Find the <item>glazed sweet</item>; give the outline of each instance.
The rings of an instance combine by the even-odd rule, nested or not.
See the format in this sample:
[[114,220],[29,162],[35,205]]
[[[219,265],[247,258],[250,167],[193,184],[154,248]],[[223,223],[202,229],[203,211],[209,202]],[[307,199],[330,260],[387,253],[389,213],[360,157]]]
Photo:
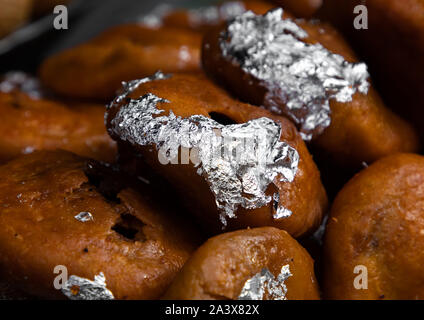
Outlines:
[[200,68],[200,57],[201,35],[195,32],[174,28],[165,28],[153,29],[141,25],[129,24],[111,28],[92,40],[79,46],[66,50],[47,59],[40,67],[40,77],[43,83],[57,93],[76,98],[88,98],[107,99],[112,98],[122,82],[147,76],[159,70],[166,72],[197,72]]
[[322,23],[281,19],[281,9],[276,9],[263,16],[246,13],[224,27],[217,29],[206,36],[203,43],[202,60],[204,68],[209,75],[239,98],[252,104],[265,107],[275,113],[286,115],[297,125],[305,140],[312,140],[322,153],[329,154],[333,161],[344,166],[357,166],[362,162],[370,162],[392,153],[414,151],[418,150],[418,140],[414,129],[386,108],[378,95],[370,84],[366,64],[357,62],[354,54],[341,37],[331,26]]
[[[168,12],[164,12],[163,17],[159,14],[154,21],[153,26],[158,24],[168,26],[188,29],[193,31],[206,32],[228,20],[233,18],[238,15],[250,10],[258,14],[264,14],[276,6],[268,1],[247,0],[243,1],[225,1],[218,5],[214,6],[201,7],[196,9],[186,10],[181,9],[171,10]],[[148,16],[144,23],[150,24],[152,20],[152,16]]]
[[184,266],[165,295],[164,299],[177,300],[272,300],[306,300],[319,299],[318,285],[314,273],[313,260],[305,249],[285,231],[270,227],[249,229],[226,233],[211,238],[194,253]]
[[[424,100],[424,76],[422,71],[424,67],[424,2],[420,0],[367,0],[366,4],[367,12],[367,29],[355,29],[353,25],[354,19],[361,18],[362,9],[354,13],[354,7],[364,4],[358,0],[326,0],[321,14],[322,18],[328,20],[342,30],[355,49],[367,62],[373,73],[373,78],[388,106],[393,109],[414,124],[422,137],[424,137],[422,104]],[[362,18],[360,19],[361,27],[363,24]]]
[[[197,244],[196,232],[171,217],[176,208],[165,207],[149,192],[150,188],[134,189],[127,187],[129,179],[122,181],[124,177],[110,168],[102,166],[92,160],[88,160],[64,151],[40,151],[12,161],[0,168],[0,251],[0,270],[8,282],[30,294],[42,298],[97,299],[101,298],[130,299],[155,299],[162,295]],[[68,278],[59,283],[63,288],[54,288],[55,278],[64,273],[54,272],[57,265],[67,267]],[[81,284],[89,282],[89,287],[96,287],[99,291],[90,294]]]
[[106,118],[109,135],[118,142],[120,162],[132,172],[145,161],[156,172],[167,179],[177,190],[189,209],[205,227],[213,232],[259,226],[274,226],[285,230],[295,237],[305,234],[318,226],[327,204],[326,195],[320,180],[320,175],[305,145],[293,124],[285,118],[273,115],[265,110],[236,101],[201,74],[182,74],[166,75],[159,73],[149,78],[133,81],[125,85],[126,92],[116,98],[108,110]]
[[91,157],[103,161],[114,161],[116,154],[116,144],[109,137],[104,126],[104,113],[105,109],[103,105],[83,103],[75,104],[67,104],[57,101],[42,98],[40,92],[34,89],[29,90],[25,93],[16,88],[7,92],[0,92],[0,108],[3,124],[0,128],[0,162],[5,162],[20,155],[30,153],[36,150],[53,150],[58,148],[68,150],[83,156]]
[[[412,154],[397,154],[379,160],[355,176],[339,193],[333,204],[325,235],[324,252],[324,294],[328,299],[424,299],[424,291],[422,269],[424,258],[424,240],[423,236],[424,224],[424,156]],[[367,289],[363,289],[364,283],[364,270],[367,270]]]

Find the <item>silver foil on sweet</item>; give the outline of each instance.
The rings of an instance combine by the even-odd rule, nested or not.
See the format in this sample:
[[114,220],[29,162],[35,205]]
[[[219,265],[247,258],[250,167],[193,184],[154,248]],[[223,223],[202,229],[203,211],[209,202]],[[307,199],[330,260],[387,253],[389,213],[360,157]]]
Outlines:
[[69,277],[61,291],[67,297],[71,300],[113,300],[114,297],[111,291],[107,289],[106,284],[106,279],[103,273],[101,271],[100,274],[94,276],[94,281],[73,275]]
[[157,71],[155,74],[149,77],[144,78],[130,81],[126,82],[124,81],[120,84],[122,84],[122,88],[120,92],[118,92],[118,95],[112,103],[113,104],[119,103],[123,101],[130,94],[140,86],[141,84],[157,80],[161,80],[166,79],[170,77],[170,75],[163,74],[161,71]]
[[273,10],[262,16],[256,15],[250,11],[238,16],[229,23],[226,30],[220,34],[220,46],[223,56],[227,59],[239,65],[246,72],[262,82],[268,90],[266,97],[266,107],[278,114],[282,113],[289,117],[297,124],[304,140],[310,140],[323,132],[331,124],[331,114],[329,102],[332,98],[342,103],[352,101],[352,96],[357,92],[367,94],[369,87],[367,66],[363,63],[349,63],[340,55],[332,53],[320,44],[309,44],[301,41],[309,35],[291,19],[282,19],[283,10],[279,8]]
[[281,269],[280,274],[276,277],[270,272],[268,268],[263,268],[260,272],[256,274],[251,278],[246,281],[244,285],[238,298],[240,300],[286,300],[287,288],[284,282],[292,275],[290,271],[289,265],[284,265]]
[[3,76],[0,82],[0,92],[8,93],[13,91],[18,90],[25,93],[33,99],[39,99],[43,96],[40,82],[34,77],[24,72],[18,71],[10,71]]
[[[295,148],[280,140],[281,132],[280,124],[268,118],[255,119],[241,124],[223,125],[210,118],[200,115],[195,115],[185,118],[175,116],[171,110],[168,115],[162,115],[164,111],[157,108],[158,104],[170,102],[149,93],[137,99],[129,99],[125,104],[121,105],[118,112],[110,122],[110,132],[125,141],[138,145],[144,146],[155,145],[159,153],[159,157],[171,163],[178,158],[180,148],[195,150],[197,160],[194,164],[198,174],[204,177],[213,193],[223,227],[227,225],[227,218],[235,218],[235,213],[239,206],[248,209],[254,209],[262,207],[273,201],[273,196],[267,194],[268,187],[277,181],[292,182],[296,174],[299,161],[299,155]],[[282,216],[274,215],[276,219],[288,216],[292,213],[279,202],[277,212],[284,212]]]
[[83,211],[85,212],[81,212],[74,216],[75,219],[81,222],[82,222],[94,221],[93,215],[89,212]]

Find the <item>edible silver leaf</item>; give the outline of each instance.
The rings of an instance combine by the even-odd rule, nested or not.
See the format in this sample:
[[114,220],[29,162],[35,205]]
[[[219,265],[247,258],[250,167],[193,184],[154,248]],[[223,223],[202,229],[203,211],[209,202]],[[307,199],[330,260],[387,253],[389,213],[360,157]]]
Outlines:
[[110,300],[114,299],[112,292],[106,288],[106,279],[103,273],[101,271],[100,274],[95,276],[93,281],[73,275],[69,277],[62,289],[62,293],[67,297],[72,300]]
[[156,80],[166,79],[170,77],[170,75],[166,75],[161,72],[162,71],[157,71],[154,75],[141,79],[129,81],[127,82],[123,81],[122,84],[122,89],[121,91],[112,103],[113,104],[119,103],[123,101],[126,97],[139,87],[141,84]]
[[286,300],[287,288],[284,282],[292,275],[290,271],[289,265],[284,265],[281,269],[281,271],[277,278],[270,272],[268,268],[263,268],[260,273],[255,274],[252,278],[248,279],[245,283],[238,298],[240,300],[263,300],[265,296],[269,300]]
[[[253,209],[265,206],[272,200],[272,196],[266,194],[267,187],[276,180],[292,182],[297,172],[299,157],[298,152],[288,144],[280,141],[281,131],[280,124],[268,118],[255,119],[242,124],[222,125],[210,118],[200,115],[195,115],[185,118],[175,116],[171,110],[168,115],[161,115],[165,112],[157,108],[157,104],[170,102],[150,93],[136,99],[130,99],[127,103],[120,106],[119,110],[110,124],[111,133],[130,143],[143,146],[154,145],[159,151],[159,155],[169,163],[178,158],[179,148],[187,148],[196,151],[198,162],[194,164],[197,168],[197,173],[204,177],[214,195],[222,224],[226,226],[228,218],[235,218],[235,212],[239,206],[249,209]],[[284,206],[279,204],[279,208]]]
[[276,113],[283,113],[290,118],[297,124],[304,139],[310,140],[320,134],[329,126],[331,122],[329,100],[334,99],[340,102],[349,102],[357,91],[366,94],[369,88],[367,66],[363,63],[349,63],[340,55],[332,53],[319,44],[309,44],[301,41],[309,35],[292,20],[282,18],[283,10],[279,8],[273,10],[262,16],[249,11],[236,17],[220,35],[220,46],[224,57],[240,66],[247,73],[262,81],[268,91],[266,96],[267,108]]
[[77,220],[81,222],[87,222],[91,220],[92,222],[94,219],[91,213],[89,212],[81,212],[75,216],[73,217]]

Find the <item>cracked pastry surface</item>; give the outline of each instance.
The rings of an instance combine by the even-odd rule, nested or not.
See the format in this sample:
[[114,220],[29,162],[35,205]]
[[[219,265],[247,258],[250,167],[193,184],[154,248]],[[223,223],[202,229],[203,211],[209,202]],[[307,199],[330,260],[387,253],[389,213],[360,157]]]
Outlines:
[[[68,277],[72,275],[91,280],[102,271],[106,280],[107,289],[111,291],[116,299],[155,299],[160,297],[197,244],[196,232],[181,224],[173,216],[173,210],[161,205],[147,189],[140,193],[122,183],[122,177],[93,160],[88,160],[64,151],[39,151],[12,161],[0,168],[0,245],[2,254],[0,260],[2,273],[12,283],[26,292],[45,298],[66,298],[61,292],[53,287],[53,282],[57,274],[52,273],[56,265],[63,265],[68,269]],[[89,212],[93,219],[83,222],[74,217],[82,212]]]

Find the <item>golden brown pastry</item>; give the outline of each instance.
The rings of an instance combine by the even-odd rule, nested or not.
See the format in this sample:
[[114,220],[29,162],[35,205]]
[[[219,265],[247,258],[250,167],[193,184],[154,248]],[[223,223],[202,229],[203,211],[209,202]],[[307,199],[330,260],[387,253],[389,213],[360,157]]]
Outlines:
[[159,70],[166,72],[197,72],[200,68],[200,57],[201,35],[195,32],[174,28],[165,28],[154,29],[134,24],[128,24],[111,28],[92,40],[79,46],[64,51],[47,59],[40,68],[40,76],[43,83],[57,93],[71,97],[80,98],[90,98],[107,99],[113,97],[116,91],[120,86],[122,81],[126,81],[147,76]]
[[[270,227],[248,229],[222,234],[211,238],[192,255],[174,281],[165,295],[163,299],[198,300],[234,300],[238,299],[247,300],[306,300],[319,299],[318,285],[314,273],[313,260],[305,249],[285,231]],[[262,276],[265,281],[260,281]],[[255,290],[255,285],[259,286]]]
[[363,162],[369,163],[387,155],[399,152],[409,152],[418,150],[417,135],[411,126],[387,109],[379,96],[369,83],[368,73],[365,64],[356,62],[355,55],[337,32],[329,25],[317,22],[295,21],[281,18],[281,9],[276,9],[263,16],[258,16],[247,13],[241,16],[224,28],[217,29],[206,36],[203,43],[202,60],[204,68],[209,75],[243,101],[267,108],[275,113],[285,115],[295,122],[306,140],[313,140],[320,152],[329,154],[333,161],[344,166],[356,167]]
[[[196,232],[180,221],[172,217],[176,208],[171,209],[165,206],[146,188],[136,190],[127,187],[128,180],[121,181],[123,177],[107,167],[103,167],[94,161],[85,159],[65,151],[40,151],[14,160],[0,168],[0,251],[0,270],[9,283],[39,298],[61,298],[80,299],[85,298],[150,299],[160,298],[197,244]],[[54,288],[54,281],[64,273],[54,273],[56,265],[66,267],[68,277],[58,283],[60,288]],[[90,280],[89,287],[97,286],[98,292],[91,294],[81,285]]]
[[413,123],[420,133],[421,138],[424,137],[423,113],[424,95],[424,58],[424,0],[367,0],[365,4],[367,10],[367,29],[356,29],[353,23],[356,18],[360,22],[364,22],[360,15],[362,9],[354,14],[354,8],[365,3],[359,0],[326,0],[320,14],[323,18],[328,20],[342,30],[357,52],[367,63],[372,71],[373,79],[388,106]]
[[0,0],[0,39],[13,31],[27,21],[31,14],[31,11],[33,0]]
[[424,291],[422,267],[424,260],[424,156],[412,154],[397,154],[379,160],[355,176],[339,193],[333,204],[325,235],[324,250],[324,293],[327,298],[334,299],[424,299]]
[[109,137],[104,126],[104,113],[105,109],[103,105],[83,103],[73,104],[65,104],[60,102],[39,97],[36,91],[25,93],[15,89],[7,93],[0,91],[0,112],[4,121],[0,129],[0,162],[5,162],[20,155],[30,153],[36,150],[44,150],[63,149],[74,152],[80,155],[90,157],[104,161],[114,161],[116,154],[116,144]]
[[199,74],[158,75],[126,84],[127,92],[115,100],[109,108],[106,120],[109,133],[118,143],[121,163],[133,170],[144,161],[159,174],[169,180],[181,195],[189,209],[205,227],[214,232],[257,226],[273,226],[286,230],[295,238],[318,227],[327,204],[326,195],[320,180],[320,175],[305,145],[293,124],[285,118],[273,115],[267,111],[247,104],[241,103],[227,95],[225,91],[217,87],[203,75]]

